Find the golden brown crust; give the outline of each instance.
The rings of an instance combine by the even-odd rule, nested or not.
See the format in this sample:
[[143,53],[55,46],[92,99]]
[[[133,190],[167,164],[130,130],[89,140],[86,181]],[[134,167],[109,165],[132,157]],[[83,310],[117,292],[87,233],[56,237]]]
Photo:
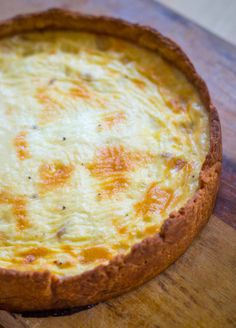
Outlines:
[[120,37],[152,50],[157,51],[181,70],[196,87],[204,104],[209,111],[210,131],[210,150],[202,167],[199,179],[199,189],[194,196],[186,205],[177,212],[172,213],[163,225],[160,233],[145,239],[140,243],[133,246],[129,254],[125,255],[119,255],[110,261],[108,265],[101,265],[92,270],[76,276],[59,278],[48,272],[21,272],[14,270],[0,269],[0,308],[12,311],[29,311],[55,309],[59,309],[96,303],[125,292],[147,281],[162,271],[177,259],[186,249],[200,230],[204,226],[212,212],[219,184],[219,179],[221,170],[222,152],[221,131],[219,118],[216,110],[212,103],[206,86],[203,80],[199,77],[190,61],[177,45],[154,30],[150,28],[132,24],[120,20],[104,17],[92,17],[57,9],[41,13],[17,17],[0,24],[0,38],[28,31],[46,29],[60,29],[83,30]]

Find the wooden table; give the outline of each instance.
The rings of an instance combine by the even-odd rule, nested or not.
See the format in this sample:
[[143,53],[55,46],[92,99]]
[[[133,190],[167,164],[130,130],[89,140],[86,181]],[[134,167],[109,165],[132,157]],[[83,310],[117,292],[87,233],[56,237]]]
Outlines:
[[236,45],[236,22],[235,18],[236,10],[236,0],[214,0],[214,2],[211,0],[199,0],[195,1],[183,0],[158,0],[163,4],[176,11],[182,15],[196,22],[210,31],[230,42]]
[[236,48],[185,19],[159,4],[150,0],[82,0],[78,1],[74,0],[7,0],[0,4],[0,19],[6,18],[16,14],[35,11],[54,6],[78,10],[83,12],[110,15],[152,26],[178,42],[191,58],[197,69],[207,82],[214,102],[219,112],[222,124],[224,151],[224,162],[221,187],[215,210],[208,224],[185,254],[174,264],[156,278],[134,291],[88,310],[70,316],[45,318],[24,318],[0,310],[0,325],[6,328],[47,328],[92,327],[96,328],[129,327],[193,328],[197,327],[216,328],[236,327],[236,235],[235,231],[236,225]]

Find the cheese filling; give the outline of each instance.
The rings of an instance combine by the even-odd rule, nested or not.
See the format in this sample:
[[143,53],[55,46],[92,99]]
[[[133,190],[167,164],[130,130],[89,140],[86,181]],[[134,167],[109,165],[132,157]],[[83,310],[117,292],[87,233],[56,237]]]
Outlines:
[[180,72],[155,53],[138,47],[125,41],[109,37],[77,32],[43,32],[16,36],[0,40],[0,267],[25,271],[32,270],[42,271],[47,270],[61,276],[77,274],[105,263],[118,254],[129,252],[132,246],[148,236],[157,233],[171,212],[180,208],[191,198],[198,188],[199,173],[209,148],[209,125],[207,113],[195,89]]

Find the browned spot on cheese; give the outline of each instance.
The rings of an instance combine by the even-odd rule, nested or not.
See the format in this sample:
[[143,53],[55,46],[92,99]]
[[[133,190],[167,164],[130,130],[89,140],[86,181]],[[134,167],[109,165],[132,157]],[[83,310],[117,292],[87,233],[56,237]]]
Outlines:
[[56,49],[50,49],[49,54],[52,55],[56,54]]
[[143,80],[137,78],[133,78],[132,80],[135,85],[142,90],[145,88],[146,84]]
[[77,255],[74,250],[73,247],[72,247],[69,245],[61,245],[61,249],[62,249],[64,253],[68,254],[72,257],[77,257]]
[[186,106],[186,105],[183,100],[179,99],[176,97],[174,98],[167,98],[165,99],[166,105],[172,109],[175,113],[184,112],[186,112],[187,107]]
[[9,193],[5,192],[0,192],[0,204],[12,204],[13,200],[13,198]]
[[169,169],[173,169],[177,171],[181,170],[186,164],[187,166],[187,161],[183,159],[173,156],[167,159],[167,168]]
[[100,184],[104,192],[101,196],[111,196],[116,193],[120,191],[122,191],[127,188],[129,184],[129,179],[125,176],[120,175],[122,174],[117,174],[112,177],[108,179],[105,180]]
[[7,239],[5,238],[7,238],[5,233],[1,231],[0,232],[0,241],[3,241]]
[[172,198],[172,194],[174,194],[169,190],[165,189],[160,189],[157,184],[156,182],[155,182],[151,184],[146,193],[143,200],[135,205],[136,214],[142,216],[143,218],[148,217],[154,213],[161,213],[166,210]]
[[111,128],[116,125],[125,121],[126,120],[126,116],[124,112],[113,112],[115,113],[111,113],[104,115],[104,126],[107,128]]
[[106,248],[102,246],[94,246],[96,247],[92,247],[84,249],[80,252],[81,262],[85,264],[94,262],[98,260],[107,260],[111,259],[112,256],[109,250]]
[[124,225],[123,224],[124,218],[120,217],[115,217],[112,221],[113,225],[119,234],[124,234],[128,231],[128,227]]
[[168,107],[177,113],[188,110],[187,109],[188,100],[194,95],[194,90],[190,83],[182,83],[176,84],[176,75],[172,68],[162,62],[162,65],[156,66],[151,64],[149,67],[143,67],[137,66],[138,71],[152,82],[157,85],[160,92],[164,101]]
[[57,106],[57,102],[53,99],[52,99],[48,93],[46,88],[45,87],[39,88],[38,89],[36,93],[36,98],[40,104],[45,105],[47,108],[52,107],[50,108],[55,107],[56,104]]
[[5,192],[1,192],[0,195],[0,204],[7,204],[11,205],[12,209],[12,212],[16,219],[17,229],[19,230],[23,230],[29,227],[29,223],[27,219],[27,215],[26,204],[27,204],[26,199],[22,196],[16,196],[12,195],[9,193]]
[[19,230],[23,230],[27,228],[29,225],[29,223],[27,219],[26,202],[27,201],[23,198],[15,198],[12,204],[12,207],[13,215],[15,215],[17,219],[17,227]]
[[152,157],[151,155],[145,152],[131,151],[127,150],[122,146],[112,146],[99,150],[95,157],[95,161],[87,165],[87,167],[90,171],[94,177],[100,179],[101,183],[101,187],[106,195],[111,196],[116,192],[124,190],[129,184],[129,179],[127,175],[128,172],[135,168],[136,164],[144,164],[150,161]]
[[39,184],[41,191],[49,191],[59,187],[61,187],[66,183],[68,182],[71,177],[74,170],[74,166],[70,164],[68,165],[62,163],[62,162],[58,161],[54,161],[54,162],[47,163],[43,163],[39,168],[40,184]]
[[192,172],[192,165],[190,163],[186,163],[183,168],[183,185],[186,189],[186,187],[189,188],[189,178]]
[[23,261],[25,264],[29,264],[34,262],[38,260],[40,258],[44,258],[50,256],[54,253],[53,251],[45,247],[33,247],[33,248],[22,251],[17,252],[17,255],[23,257]]
[[72,97],[78,97],[82,98],[87,99],[90,97],[89,91],[84,87],[78,86],[74,87],[72,87],[69,92]]
[[147,234],[155,234],[158,230],[158,226],[156,225],[151,225],[153,226],[149,226],[145,228],[144,233]]
[[125,189],[128,185],[128,179],[125,174],[129,170],[132,165],[131,160],[127,153],[125,152],[123,147],[108,147],[103,149],[98,152],[94,163],[88,165],[89,170],[91,171],[92,175],[100,179],[102,188],[106,194],[111,195],[115,192]]
[[[191,164],[189,163],[184,159],[176,156],[170,153],[161,153],[160,155],[165,161],[166,165],[167,173],[171,170],[179,171],[183,169],[184,168],[189,169],[191,169]],[[188,168],[187,167],[188,165]]]
[[42,106],[42,111],[39,116],[40,124],[44,124],[52,121],[58,117],[58,116],[61,112],[63,108],[62,104],[56,99],[55,98],[50,91],[53,88],[48,88],[48,86],[46,87],[42,87],[37,89],[35,97]]
[[115,217],[112,221],[113,225],[119,234],[124,234],[128,231],[128,227],[125,225],[124,224],[124,220],[126,220],[122,217]]
[[119,173],[126,172],[131,168],[132,168],[134,164],[130,155],[129,152],[125,151],[124,147],[122,146],[117,147],[113,146],[115,147],[108,147],[103,149],[98,152],[97,157],[95,163],[91,164],[89,168],[94,175],[98,177],[110,176],[116,173]]
[[18,255],[26,257],[30,255],[36,257],[34,258],[45,257],[49,256],[54,253],[52,250],[46,247],[33,247],[33,248],[18,252]]
[[19,133],[14,140],[14,145],[16,149],[17,156],[20,160],[24,160],[30,157],[30,153],[28,147],[28,143],[26,139],[27,132],[23,131]]
[[161,78],[160,71],[159,69],[157,74],[157,67],[143,67],[137,66],[137,69],[139,72],[140,73],[151,81],[156,84],[162,84],[162,80]]
[[127,226],[121,226],[123,227],[118,227],[117,229],[120,234],[125,234],[126,233],[128,229]]
[[70,268],[77,263],[76,262],[76,261],[72,259],[70,260],[56,260],[52,262],[57,265],[60,268],[67,269],[65,268]]
[[120,242],[113,244],[112,247],[114,250],[122,251],[126,250],[130,247],[128,243],[126,242],[128,241],[120,241]]

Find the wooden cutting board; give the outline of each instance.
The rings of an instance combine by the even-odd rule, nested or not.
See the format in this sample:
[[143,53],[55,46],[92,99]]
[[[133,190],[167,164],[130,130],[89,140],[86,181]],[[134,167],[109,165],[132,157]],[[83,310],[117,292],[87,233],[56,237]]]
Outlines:
[[236,179],[236,48],[156,2],[149,0],[24,0],[0,1],[0,19],[8,18],[16,14],[37,11],[52,7],[61,7],[99,15],[109,15],[152,26],[179,43],[189,56],[208,85],[214,102],[219,112],[223,129],[224,162],[221,187],[215,210],[208,224],[185,254],[174,264],[156,278],[134,291],[88,310],[70,316],[43,318],[26,318],[0,310],[0,324],[5,328],[67,328],[92,327],[97,328],[128,327],[169,328],[167,327],[193,328],[197,327],[216,328],[236,327]]

